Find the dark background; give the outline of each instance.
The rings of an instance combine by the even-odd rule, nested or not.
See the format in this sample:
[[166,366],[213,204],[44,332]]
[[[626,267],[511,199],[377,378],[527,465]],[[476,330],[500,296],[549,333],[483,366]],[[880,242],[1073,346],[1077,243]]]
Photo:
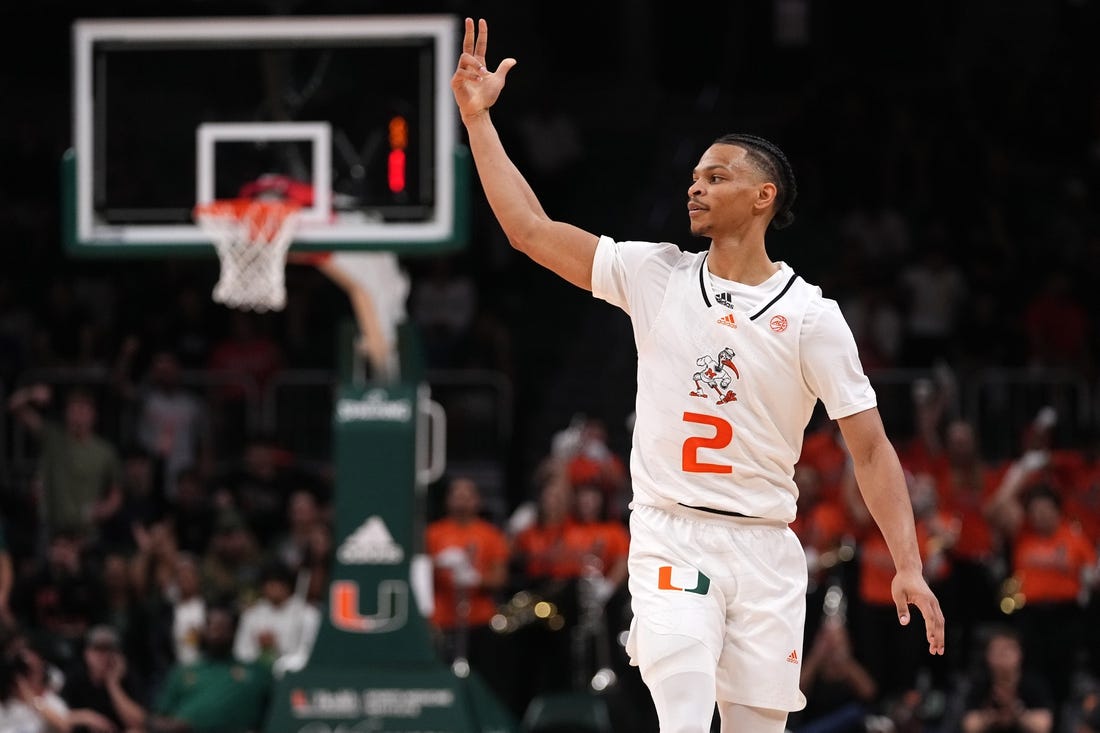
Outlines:
[[[933,353],[902,348],[890,358],[868,359],[867,370],[925,368],[938,359],[965,379],[990,369],[1063,367],[1092,386],[1100,254],[1095,207],[1100,156],[1100,82],[1095,1],[875,3],[809,1],[805,42],[784,45],[774,2],[677,3],[331,2],[46,2],[1,10],[9,40],[0,47],[0,93],[3,99],[0,154],[0,314],[32,323],[33,345],[7,344],[0,372],[8,391],[43,360],[113,359],[121,340],[132,333],[163,336],[167,303],[181,288],[205,292],[215,278],[213,261],[73,260],[60,247],[58,164],[71,139],[69,23],[76,17],[444,12],[485,17],[491,22],[490,64],[510,54],[519,60],[493,118],[551,215],[620,239],[670,240],[691,248],[682,206],[691,168],[706,145],[723,132],[739,130],[771,137],[789,153],[801,184],[795,226],[770,238],[768,249],[843,303],[872,295],[887,300],[903,320],[913,306],[900,287],[903,272],[931,250],[944,253],[965,280],[965,296],[955,309],[952,336]],[[451,270],[474,280],[481,319],[460,354],[443,355],[435,366],[484,366],[506,374],[515,391],[505,493],[513,502],[524,496],[527,473],[575,411],[606,419],[615,448],[626,450],[635,356],[625,316],[509,251],[474,182],[474,231],[468,251],[450,261]],[[1058,363],[1028,336],[1025,313],[1053,273],[1060,274],[1075,308],[1086,316],[1083,350]],[[263,327],[281,340],[291,366],[332,367],[336,322],[348,315],[345,302],[299,271],[295,275],[316,301],[308,335],[294,340],[276,314]],[[909,243],[899,251],[853,242],[850,223],[855,213],[887,206],[902,219]],[[540,163],[540,137],[524,126],[559,113],[577,141],[576,155],[552,165]],[[41,345],[70,333],[57,323],[102,314],[90,343]],[[63,286],[89,301],[74,314],[56,313],[49,294]],[[214,336],[226,328],[225,312],[211,306],[207,321]],[[424,257],[405,262],[415,279],[435,264]],[[990,450],[1011,453],[1012,440],[985,435]],[[1091,426],[1091,402],[1086,409],[1074,427]],[[891,424],[900,432],[908,428],[903,415]]]

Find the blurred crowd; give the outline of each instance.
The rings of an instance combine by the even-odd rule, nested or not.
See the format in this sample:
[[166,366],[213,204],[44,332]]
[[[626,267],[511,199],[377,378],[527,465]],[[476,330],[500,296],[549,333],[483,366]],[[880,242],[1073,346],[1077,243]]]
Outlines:
[[319,604],[325,599],[331,556],[330,493],[328,479],[303,469],[266,434],[250,435],[236,461],[210,471],[204,401],[175,384],[176,356],[162,353],[143,384],[118,383],[117,400],[133,401],[139,415],[131,435],[111,435],[98,425],[99,402],[82,384],[60,391],[38,382],[13,391],[7,403],[8,416],[30,433],[36,445],[37,466],[26,492],[6,491],[0,531],[0,662],[3,668],[0,731],[141,731],[258,730],[262,722],[277,660],[308,656],[320,623]]
[[[324,612],[332,549],[331,474],[305,465],[263,433],[249,436],[236,464],[212,471],[203,466],[203,399],[171,384],[172,357],[139,383],[120,382],[118,397],[141,404],[133,436],[108,436],[97,427],[97,399],[78,386],[57,395],[45,384],[27,385],[10,395],[7,415],[35,436],[39,466],[26,505],[5,507],[0,558],[0,650],[3,670],[0,730],[148,731],[259,730],[275,675],[309,654]],[[1019,435],[1015,453],[1004,461],[984,456],[973,424],[952,411],[951,380],[919,382],[912,392],[913,437],[899,442],[927,574],[949,618],[948,655],[928,656],[920,621],[902,628],[890,593],[891,557],[861,498],[836,423],[821,418],[809,428],[796,472],[799,516],[792,528],[803,542],[811,568],[802,679],[809,706],[791,717],[792,731],[1093,731],[1100,683],[1100,441],[1085,449],[1059,444],[1056,409],[1042,407]],[[622,639],[631,619],[626,578],[630,485],[627,457],[611,448],[607,424],[579,414],[553,436],[528,482],[526,498],[502,513],[490,510],[476,477],[455,472],[433,488],[434,507],[425,519],[422,547],[434,565],[431,628],[441,662],[470,665],[518,718],[541,696],[562,692],[596,693],[607,703],[616,730],[647,730],[655,724],[641,680],[626,659]]]
[[[1043,407],[1019,438],[1018,451],[1007,460],[991,460],[982,453],[973,425],[948,411],[950,383],[920,384],[914,395],[915,437],[897,444],[908,481],[926,573],[947,613],[950,651],[945,657],[929,656],[921,623],[900,627],[890,589],[893,567],[889,552],[862,499],[837,424],[823,419],[808,432],[796,473],[799,517],[793,526],[809,558],[808,611],[802,677],[808,708],[791,716],[792,731],[904,730],[909,731],[1092,730],[1100,673],[1100,522],[1100,452],[1063,448],[1054,440],[1055,410]],[[605,427],[597,420],[582,418],[560,432],[541,468],[532,500],[495,524],[478,515],[476,485],[463,478],[450,484],[445,516],[429,532],[429,550],[436,557],[437,607],[435,619],[448,641],[443,654],[470,659],[521,712],[534,695],[556,690],[606,690],[621,730],[645,730],[647,706],[619,643],[631,619],[625,577],[629,483],[622,459],[607,447]],[[500,638],[515,633],[527,642],[510,648],[529,662],[520,676],[493,663],[510,657]],[[465,593],[470,615],[458,621],[456,590]],[[549,602],[541,616],[534,611],[539,600]],[[461,654],[455,653],[455,634],[461,635]],[[631,704],[614,704],[623,695]]]

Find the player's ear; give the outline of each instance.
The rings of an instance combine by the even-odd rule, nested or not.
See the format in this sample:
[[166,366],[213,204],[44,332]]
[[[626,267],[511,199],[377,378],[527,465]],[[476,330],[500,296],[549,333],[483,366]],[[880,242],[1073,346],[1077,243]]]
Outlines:
[[771,206],[775,202],[777,194],[777,189],[774,183],[768,182],[760,184],[757,193],[757,199],[755,205],[758,209],[763,210]]

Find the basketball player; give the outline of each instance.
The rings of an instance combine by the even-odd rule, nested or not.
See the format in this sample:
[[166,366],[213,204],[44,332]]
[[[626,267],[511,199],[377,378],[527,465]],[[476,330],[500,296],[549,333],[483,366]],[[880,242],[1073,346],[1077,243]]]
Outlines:
[[[686,193],[691,234],[709,240],[709,250],[693,254],[668,243],[618,242],[551,219],[504,150],[489,113],[516,61],[506,57],[493,72],[486,68],[487,24],[466,19],[463,47],[451,84],[486,198],[512,246],[566,280],[623,309],[631,318],[638,351],[638,389],[631,461],[632,488],[629,586],[634,616],[627,648],[653,698],[662,731],[709,732],[716,702],[725,733],[782,733],[788,713],[805,705],[799,686],[807,575],[804,551],[788,524],[795,518],[796,490],[792,476],[806,426],[818,398],[840,426],[867,506],[886,539],[896,568],[891,588],[900,624],[910,624],[910,605],[923,615],[930,654],[944,653],[944,618],[924,577],[902,469],[878,414],[875,394],[863,372],[852,335],[836,305],[782,262],[771,261],[765,247],[765,229],[788,225],[797,188],[788,160],[772,142],[746,135],[723,136],[702,153]],[[715,373],[697,379],[701,364]]]

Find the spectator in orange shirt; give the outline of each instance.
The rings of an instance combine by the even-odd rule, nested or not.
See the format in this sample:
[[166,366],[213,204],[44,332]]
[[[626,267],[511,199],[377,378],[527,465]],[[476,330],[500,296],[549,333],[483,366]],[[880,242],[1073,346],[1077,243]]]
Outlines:
[[[958,516],[940,502],[934,477],[926,472],[908,475],[909,490],[914,513],[917,537],[924,565],[924,575],[938,597],[951,599],[949,590],[955,587],[956,560],[954,554],[961,528],[961,522]],[[941,687],[949,681],[951,661],[941,656],[925,660],[934,685]]]
[[507,695],[506,677],[499,656],[501,649],[500,639],[489,625],[498,608],[498,596],[508,579],[508,545],[504,531],[481,516],[481,496],[477,484],[468,477],[456,477],[449,482],[445,499],[446,515],[429,523],[426,529],[425,541],[426,551],[433,561],[434,608],[431,621],[438,634],[439,653],[449,664],[464,659],[503,697]]
[[823,495],[829,499],[839,499],[841,495],[841,485],[849,459],[849,454],[845,445],[837,421],[827,420],[818,428],[808,433],[804,441],[799,463],[811,466],[818,471]]
[[[1021,605],[1017,612],[1026,657],[1037,672],[1045,678],[1059,707],[1069,699],[1072,678],[1082,664],[1087,664],[1090,651],[1082,642],[1085,637],[1083,595],[1095,581],[1097,556],[1095,550],[1077,527],[1063,517],[1059,495],[1048,486],[1041,484],[1028,489],[1022,504],[1023,513],[1006,511],[1000,513],[1006,531],[1013,537],[1012,567],[1016,603]],[[1026,485],[1026,466],[1013,471],[997,496],[1002,505],[1014,500],[1018,491]]]
[[573,663],[569,639],[575,628],[579,613],[577,590],[580,573],[579,565],[566,543],[566,537],[575,522],[572,512],[573,490],[565,471],[558,467],[545,472],[539,488],[535,521],[517,532],[512,541],[513,583],[529,600],[528,607],[542,600],[553,606],[554,612],[546,618],[528,618],[518,630],[516,642],[525,658],[537,660],[537,664],[516,679],[517,689],[516,707],[521,711],[537,694],[571,690]]
[[[913,688],[922,667],[940,679],[946,672],[944,657],[924,660],[925,639],[916,625],[899,626],[891,589],[895,570],[889,549],[860,495],[850,470],[842,487],[858,538],[859,573],[853,630],[855,634],[856,652],[878,683],[881,694],[887,697],[899,695]],[[932,586],[942,585],[950,574],[949,551],[955,540],[957,529],[950,515],[938,506],[933,481],[928,475],[907,475],[925,577]]]
[[998,542],[987,519],[987,508],[1003,478],[1004,469],[991,466],[981,456],[977,437],[972,424],[965,420],[959,419],[951,422],[946,429],[945,460],[934,474],[940,505],[957,516],[961,522],[959,537],[954,550],[956,559],[985,567],[997,550]]
[[605,492],[606,498],[605,502],[609,516],[622,519],[630,499],[628,470],[623,460],[609,448],[606,424],[597,418],[577,416],[569,427],[557,434],[554,447],[555,457],[564,462],[568,480],[574,486],[585,484],[597,485]]
[[573,487],[574,508],[571,521],[565,527],[562,540],[568,554],[569,574],[583,575],[590,570],[598,572],[605,582],[600,594],[605,600],[624,585],[627,575],[627,555],[629,544],[629,534],[625,524],[608,516],[605,494],[599,485],[586,483]]
[[823,497],[819,472],[811,465],[801,462],[795,465],[794,480],[798,489],[796,519],[789,525],[802,542],[806,556],[808,572],[806,626],[804,635],[806,639],[815,639],[821,615],[815,611],[821,609],[829,585],[837,583],[846,588],[849,580],[846,562],[852,558],[854,551],[850,543],[854,530],[844,506],[839,500]]
[[[975,631],[980,626],[999,617],[998,590],[1004,575],[997,572],[994,561],[1002,548],[1003,538],[994,532],[988,517],[988,509],[1006,469],[990,465],[981,455],[978,438],[971,422],[957,418],[948,424],[945,431],[944,461],[938,466],[935,477],[940,506],[959,520],[958,536],[951,552],[952,571],[950,584],[941,602],[951,608],[953,648],[969,650],[975,647]],[[968,665],[967,654],[952,655],[959,672]]]
[[814,580],[824,581],[827,572],[837,564],[840,548],[846,536],[852,533],[853,526],[843,503],[837,498],[829,498],[823,495],[820,474],[812,465],[800,463],[795,466],[794,480],[798,488],[797,509],[796,519],[789,525],[799,538],[807,552],[812,584]]
[[582,484],[574,487],[573,521],[566,528],[563,539],[578,577],[578,623],[575,630],[578,655],[583,645],[584,657],[572,661],[590,676],[598,669],[612,666],[613,638],[629,627],[628,596],[626,589],[629,534],[627,527],[623,522],[609,515],[606,495],[600,485]]
[[1043,462],[1037,462],[1032,480],[1033,484],[1044,483],[1063,497],[1068,496],[1088,468],[1084,454],[1076,448],[1061,444],[1057,428],[1059,417],[1057,410],[1049,405],[1039,409],[1031,422],[1025,428],[1021,437],[1021,455],[1044,456]]
[[926,472],[936,473],[946,461],[944,442],[941,429],[950,404],[956,400],[955,384],[952,376],[944,369],[937,375],[937,379],[923,378],[914,381],[911,391],[914,431],[913,436],[898,448],[899,459],[905,469],[914,473]]
[[578,575],[598,577],[596,593],[601,605],[626,588],[629,533],[626,525],[611,515],[607,503],[607,497],[600,486],[595,484],[581,484],[573,488],[574,503],[573,520],[566,526],[563,542],[577,564],[575,570]]
[[573,489],[566,475],[560,469],[547,473],[538,494],[536,518],[534,523],[518,531],[512,542],[512,557],[520,585],[529,589],[535,589],[543,596],[551,594],[567,582],[576,578],[579,574],[576,563],[571,562],[564,540],[566,532],[575,520],[572,513]]
[[[1100,549],[1100,433],[1093,433],[1084,443],[1082,468],[1069,495],[1065,500],[1064,515],[1080,527],[1083,534],[1092,546]],[[1086,635],[1084,641],[1086,647],[1091,650],[1100,650],[1100,591],[1090,594],[1086,610]],[[1088,660],[1093,678],[1100,679],[1100,651],[1093,651]],[[1100,722],[1100,702],[1096,708],[1096,719]]]
[[1082,454],[1081,469],[1065,502],[1066,515],[1079,524],[1083,532],[1095,547],[1100,545],[1100,433],[1089,440]]
[[1002,473],[998,488],[987,505],[986,513],[993,529],[1009,540],[1027,523],[1027,504],[1033,491],[1053,493],[1059,504],[1060,513],[1081,529],[1077,517],[1069,517],[1064,513],[1066,498],[1075,496],[1074,487],[1086,480],[1089,475],[1084,454],[1066,449],[1052,449],[1046,430],[1039,431],[1029,428],[1024,441],[1025,449],[1021,456],[1008,464]]

